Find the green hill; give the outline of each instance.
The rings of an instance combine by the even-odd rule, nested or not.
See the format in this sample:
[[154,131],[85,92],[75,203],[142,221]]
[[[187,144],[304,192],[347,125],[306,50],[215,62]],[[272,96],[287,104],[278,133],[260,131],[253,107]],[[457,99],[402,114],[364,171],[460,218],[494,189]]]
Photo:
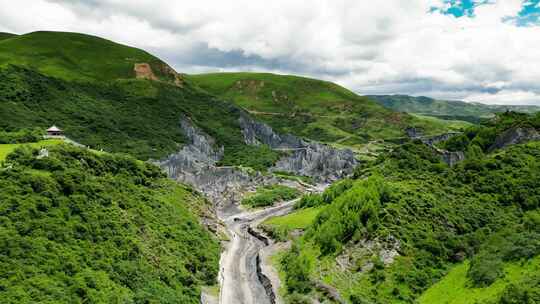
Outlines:
[[174,76],[166,64],[157,58],[144,51],[123,45],[101,38],[84,34],[61,32],[34,32],[9,39],[0,40],[0,65],[13,64],[27,67],[47,75],[69,80],[80,80],[107,81],[119,79],[135,78],[136,74],[134,70],[135,64],[146,63],[150,66],[154,75],[160,79],[174,80]]
[[469,103],[461,101],[456,101],[438,100],[426,97],[416,97],[404,95],[372,95],[368,97],[378,102],[388,108],[396,111],[428,115],[444,119],[450,119],[463,120],[477,123],[482,118],[492,117],[496,113],[501,113],[506,111],[510,111],[526,113],[534,113],[540,111],[540,106],[521,106],[499,105],[490,105],[478,103]]
[[199,222],[196,210],[208,208],[204,198],[166,178],[159,168],[126,156],[94,153],[88,150],[62,145],[49,148],[49,157],[37,158],[37,151],[29,148],[17,150],[8,157],[9,167],[0,167],[0,272],[0,301],[7,304],[28,303],[199,303],[201,286],[214,284],[217,276],[220,247],[217,241]]
[[3,40],[11,38],[18,36],[17,35],[9,33],[1,32],[0,33],[0,41]]
[[[220,100],[182,77],[157,58],[143,51],[89,35],[58,32],[36,32],[0,41],[0,131],[19,132],[25,129],[44,129],[54,124],[62,128],[71,139],[98,150],[129,153],[141,159],[158,159],[177,151],[184,140],[179,121],[183,115],[190,117],[194,123],[216,139],[218,144],[225,146],[224,164],[241,164],[261,168],[261,163],[268,163],[265,158],[274,159],[276,154],[257,147],[249,147],[244,144],[238,120],[241,111],[229,103]],[[134,69],[134,63],[149,63],[153,74],[156,78],[137,79]],[[249,157],[233,157],[241,152],[249,151]]]
[[212,74],[190,75],[187,77],[202,88],[249,111],[253,115],[259,119],[268,123],[276,129],[284,133],[290,133],[312,139],[330,143],[338,143],[348,145],[364,144],[371,140],[404,136],[404,130],[408,127],[416,127],[424,129],[426,133],[441,133],[452,128],[445,122],[435,122],[392,111],[383,107],[367,98],[358,95],[334,83],[318,80],[295,76],[270,74],[266,73],[216,73]]

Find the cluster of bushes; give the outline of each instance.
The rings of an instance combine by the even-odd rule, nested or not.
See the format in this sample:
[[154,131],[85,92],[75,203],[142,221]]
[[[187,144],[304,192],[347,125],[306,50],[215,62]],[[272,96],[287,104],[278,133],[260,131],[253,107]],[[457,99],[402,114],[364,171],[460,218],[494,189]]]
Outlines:
[[280,152],[272,150],[269,146],[265,145],[258,146],[244,145],[243,144],[238,146],[227,146],[225,149],[225,153],[223,158],[220,162],[220,164],[236,166],[243,166],[250,167],[256,170],[264,172],[270,167],[272,167],[279,159],[283,155]]
[[8,144],[27,143],[40,141],[43,137],[43,129],[35,128],[37,129],[23,129],[16,131],[10,132],[4,131],[0,131],[0,144]]
[[475,286],[480,287],[490,286],[495,280],[504,276],[504,266],[506,262],[511,262],[530,259],[540,254],[540,221],[540,211],[530,211],[523,217],[523,222],[518,225],[506,228],[492,235],[480,248],[471,261],[471,266],[467,274]]
[[299,209],[312,207],[316,207],[324,205],[329,204],[336,198],[344,192],[353,186],[353,180],[349,179],[343,179],[332,184],[321,194],[311,194],[305,195],[295,204],[294,208]]
[[166,179],[159,168],[127,156],[106,154],[98,155],[89,151],[67,146],[49,147],[49,157],[37,159],[37,151],[25,148],[17,150],[8,157],[10,168],[0,168],[0,273],[0,296],[3,304],[44,302],[69,303],[199,303],[201,285],[213,285],[217,276],[220,249],[217,241],[199,222],[193,211],[195,206],[205,204],[205,200],[190,190]]
[[272,185],[270,186],[265,186],[259,187],[255,193],[247,197],[242,200],[242,204],[252,207],[261,207],[270,206],[277,202],[291,200],[299,196],[300,192],[296,189],[289,187],[281,185]]

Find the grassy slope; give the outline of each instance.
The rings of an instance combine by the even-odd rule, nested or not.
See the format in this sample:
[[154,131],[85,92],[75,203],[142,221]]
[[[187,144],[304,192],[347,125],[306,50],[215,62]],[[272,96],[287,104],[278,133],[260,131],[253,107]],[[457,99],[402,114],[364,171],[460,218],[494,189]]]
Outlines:
[[50,139],[52,140],[45,140],[38,142],[34,143],[12,144],[0,144],[0,162],[4,161],[6,158],[8,154],[9,154],[18,148],[22,146],[26,146],[34,148],[39,148],[52,146],[57,145],[63,143],[63,142],[64,141],[60,140]]
[[0,41],[3,40],[11,38],[18,36],[17,35],[9,33],[1,32],[0,33]]
[[65,130],[70,138],[96,149],[104,149],[108,151],[130,153],[141,159],[160,158],[178,150],[178,146],[185,141],[178,122],[183,114],[188,116],[200,127],[216,139],[220,145],[225,145],[224,165],[244,165],[262,169],[275,161],[277,153],[257,147],[249,147],[244,144],[238,121],[239,110],[229,103],[221,101],[187,81],[178,87],[169,83],[134,79],[133,64],[139,62],[154,63],[153,72],[166,81],[171,75],[158,75],[164,63],[146,52],[89,35],[58,32],[36,32],[0,41],[0,131],[17,131],[24,128],[46,128],[54,123]]
[[438,129],[439,128],[447,128],[452,130],[456,130],[465,129],[473,125],[469,122],[460,120],[447,120],[439,119],[435,117],[431,116],[416,114],[410,114],[420,120],[426,121],[426,124],[436,125],[435,126],[439,125]]
[[262,223],[264,225],[271,226],[280,229],[304,229],[308,227],[315,219],[318,214],[322,211],[323,207],[318,207],[316,208],[308,208],[295,211],[287,215],[280,217],[273,217],[267,220]]
[[524,263],[507,263],[504,269],[505,273],[504,278],[497,279],[493,284],[488,287],[482,288],[476,288],[472,287],[467,276],[469,265],[467,262],[456,266],[439,282],[423,293],[423,294],[418,300],[419,304],[473,304],[485,301],[493,301],[497,300],[508,285],[514,283],[518,283],[529,275],[540,273],[540,256]]
[[98,150],[103,148],[108,151],[130,153],[142,159],[162,157],[178,149],[178,144],[184,141],[179,121],[182,114],[189,116],[206,131],[215,136],[221,144],[229,146],[241,143],[241,133],[235,118],[237,112],[230,105],[216,100],[211,96],[186,84],[183,88],[162,83],[142,80],[129,80],[117,81],[109,84],[68,82],[58,79],[51,78],[27,69],[10,66],[0,70],[0,129],[12,131],[35,127],[46,128],[54,123],[63,129],[70,138]]
[[405,127],[413,126],[424,127],[428,133],[437,133],[445,131],[447,126],[439,125],[434,125],[429,121],[417,119],[408,115],[391,111],[368,99],[335,84],[328,82],[301,77],[260,73],[216,73],[213,74],[190,75],[189,78],[202,88],[251,111],[258,118],[268,123],[276,129],[282,132],[291,133],[312,139],[330,143],[343,143],[349,145],[363,144],[372,139],[390,138],[403,136]]
[[151,64],[155,73],[159,75],[159,66],[163,64],[160,60],[144,51],[97,37],[83,34],[62,32],[35,32],[18,36],[5,40],[0,40],[0,65],[8,63],[30,67],[45,74],[69,80],[95,80],[106,81],[123,78],[131,78],[135,76],[133,69],[135,63],[147,63]]

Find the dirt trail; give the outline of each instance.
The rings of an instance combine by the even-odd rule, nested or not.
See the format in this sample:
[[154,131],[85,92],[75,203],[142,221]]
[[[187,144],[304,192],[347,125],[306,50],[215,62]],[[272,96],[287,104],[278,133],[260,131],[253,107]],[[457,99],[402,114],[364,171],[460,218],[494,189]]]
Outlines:
[[284,215],[290,212],[294,204],[299,199],[296,199],[276,206],[260,210],[248,212],[242,212],[237,209],[229,210],[224,210],[220,216],[226,225],[230,235],[231,240],[226,250],[222,255],[220,263],[221,267],[219,277],[221,288],[219,304],[274,304],[271,294],[271,285],[269,290],[262,284],[257,271],[258,262],[260,262],[258,258],[261,249],[268,245],[263,240],[256,237],[250,227],[254,228],[261,222],[270,217]]
[[[256,227],[269,217],[286,215],[291,212],[295,203],[299,200],[299,198],[271,207],[254,211],[241,211],[234,205],[219,211],[218,215],[225,224],[229,233],[230,241],[226,249],[222,254],[220,264],[219,282],[221,287],[219,300],[219,304],[275,304],[277,296],[270,283],[274,278],[267,278],[264,272],[265,265],[260,265],[262,250],[271,243],[262,235],[258,234]],[[310,192],[322,192],[327,185],[310,188]]]

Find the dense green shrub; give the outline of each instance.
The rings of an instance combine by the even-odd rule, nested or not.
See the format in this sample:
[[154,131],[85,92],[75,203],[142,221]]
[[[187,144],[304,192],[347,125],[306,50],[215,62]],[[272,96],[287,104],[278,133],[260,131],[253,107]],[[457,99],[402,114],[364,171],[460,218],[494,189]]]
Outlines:
[[272,185],[270,186],[265,186],[259,187],[255,193],[247,197],[242,200],[242,204],[252,207],[261,207],[273,205],[275,202],[291,200],[299,196],[300,192],[296,189],[281,185]]
[[535,275],[525,279],[519,284],[511,284],[505,288],[502,295],[500,301],[496,304],[535,304],[540,303],[540,275]]
[[5,303],[199,303],[201,285],[214,284],[218,269],[219,245],[209,232],[201,226],[193,210],[204,206],[205,200],[189,190],[165,178],[159,168],[127,156],[106,154],[101,155],[69,146],[50,147],[49,157],[37,159],[35,150],[20,149],[9,156],[10,168],[0,168],[0,262],[0,300]]
[[293,246],[292,248],[286,255],[282,260],[282,265],[284,270],[286,274],[286,283],[287,289],[289,293],[293,293],[297,292],[303,294],[309,292],[312,288],[311,280],[309,276],[313,265],[309,259],[297,246]]
[[43,139],[44,129],[22,129],[14,132],[10,132],[0,131],[0,144],[8,144],[25,143],[36,142]]

